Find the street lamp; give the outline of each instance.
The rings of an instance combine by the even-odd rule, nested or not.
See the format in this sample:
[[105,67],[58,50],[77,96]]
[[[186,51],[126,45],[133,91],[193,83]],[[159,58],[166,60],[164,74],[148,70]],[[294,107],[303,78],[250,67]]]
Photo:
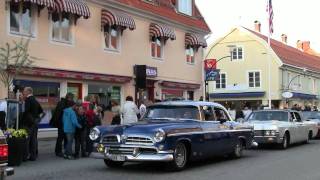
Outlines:
[[[286,93],[290,91],[290,86],[293,81],[294,80],[299,77],[301,76],[301,74],[297,74],[299,75],[294,76],[289,82],[287,86],[285,94]],[[304,77],[307,71],[307,68],[303,68],[303,73]],[[286,102],[288,105],[289,101],[288,98],[286,96]],[[291,95],[292,97],[292,94]]]
[[[234,45],[227,45],[227,46],[229,49],[229,55],[222,57],[217,60],[216,59],[215,65],[217,65],[217,63],[224,59],[229,58],[230,58],[231,62],[232,60],[233,54],[232,54],[234,49],[237,47]],[[204,88],[205,94],[204,92],[205,96],[204,101],[209,101],[209,95],[208,95],[209,93],[207,92],[208,86],[208,80],[207,82],[206,78],[204,78],[205,87]],[[205,59],[205,61],[211,52],[213,48],[212,46],[211,48],[208,52]]]

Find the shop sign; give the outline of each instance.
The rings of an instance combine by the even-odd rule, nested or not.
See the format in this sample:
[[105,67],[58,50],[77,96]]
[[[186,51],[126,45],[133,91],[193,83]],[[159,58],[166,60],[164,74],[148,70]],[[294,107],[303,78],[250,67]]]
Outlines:
[[216,60],[214,59],[206,59],[204,62],[205,77],[205,81],[215,81],[219,74],[220,70],[218,69],[216,69]]
[[147,77],[151,77],[152,78],[157,77],[157,67],[151,67],[147,66],[146,69],[146,75]]

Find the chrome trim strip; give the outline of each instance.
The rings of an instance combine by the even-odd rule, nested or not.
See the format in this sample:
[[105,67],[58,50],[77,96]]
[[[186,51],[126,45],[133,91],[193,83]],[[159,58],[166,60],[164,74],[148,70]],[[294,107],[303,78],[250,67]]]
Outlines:
[[[140,154],[136,157],[132,155],[124,155],[125,159],[125,161],[137,162],[146,161],[157,161],[165,162],[172,161],[173,159],[173,155],[171,154],[160,154],[148,155]],[[111,156],[113,155],[108,155],[108,153],[105,157],[105,159],[111,159]]]
[[169,137],[173,136],[186,135],[200,134],[213,133],[229,132],[253,132],[253,130],[251,129],[239,129],[235,130],[228,130],[212,131],[201,131],[189,132],[175,133],[166,135]]

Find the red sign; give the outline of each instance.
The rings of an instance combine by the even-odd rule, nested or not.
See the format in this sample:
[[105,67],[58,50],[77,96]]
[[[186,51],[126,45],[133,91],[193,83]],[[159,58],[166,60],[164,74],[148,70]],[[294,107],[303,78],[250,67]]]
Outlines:
[[204,62],[205,70],[211,70],[216,69],[216,59],[206,59]]

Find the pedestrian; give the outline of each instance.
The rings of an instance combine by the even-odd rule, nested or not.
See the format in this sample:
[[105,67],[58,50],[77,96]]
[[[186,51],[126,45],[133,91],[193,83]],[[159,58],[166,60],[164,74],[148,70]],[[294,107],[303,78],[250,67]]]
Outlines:
[[147,105],[147,100],[142,100],[140,107],[139,106],[140,119],[143,118],[143,117],[147,110],[147,108],[146,103]]
[[23,91],[24,103],[24,109],[22,121],[22,127],[24,127],[28,132],[27,144],[26,157],[24,157],[24,161],[25,160],[35,161],[37,157],[38,143],[37,139],[38,129],[38,125],[41,119],[44,115],[42,107],[40,105],[36,99],[33,95],[33,89],[30,87],[25,87]]
[[313,111],[318,111],[318,107],[317,106],[313,106]]
[[3,131],[6,127],[6,123],[5,123],[7,111],[7,102],[5,99],[4,101],[0,101],[0,127]]
[[121,108],[119,104],[116,100],[111,100],[111,106],[112,106],[111,110],[113,114],[112,122],[111,125],[119,125],[121,121],[120,114]]
[[78,123],[77,115],[76,114],[78,107],[74,102],[70,104],[72,106],[67,108],[66,108],[63,113],[63,127],[65,135],[66,135],[67,143],[64,156],[65,159],[75,159],[71,156],[73,155],[72,151],[72,147],[74,138],[75,132],[76,127],[81,128],[83,127]]
[[81,149],[81,156],[83,157],[87,157],[86,148],[86,143],[87,125],[87,120],[85,115],[85,111],[83,107],[81,106],[81,102],[77,111],[77,115],[78,123],[83,127],[81,128],[76,128],[75,135],[75,153],[74,157],[77,158],[79,158],[80,152]]
[[73,101],[74,95],[71,93],[67,93],[66,96],[59,101],[53,113],[52,117],[50,121],[50,125],[58,129],[58,136],[56,142],[55,148],[55,152],[56,156],[61,157],[63,157],[62,147],[62,143],[64,143],[64,147],[66,147],[66,138],[63,129],[63,123],[62,119],[64,108],[65,110],[68,106],[69,108],[72,101]]
[[245,117],[243,111],[239,109],[237,110],[236,111],[235,120],[238,122],[242,122],[243,121]]
[[136,105],[133,101],[133,97],[131,96],[127,96],[126,99],[126,101],[121,109],[121,111],[122,119],[121,124],[127,124],[134,123],[138,121],[137,114],[139,114],[139,110]]

